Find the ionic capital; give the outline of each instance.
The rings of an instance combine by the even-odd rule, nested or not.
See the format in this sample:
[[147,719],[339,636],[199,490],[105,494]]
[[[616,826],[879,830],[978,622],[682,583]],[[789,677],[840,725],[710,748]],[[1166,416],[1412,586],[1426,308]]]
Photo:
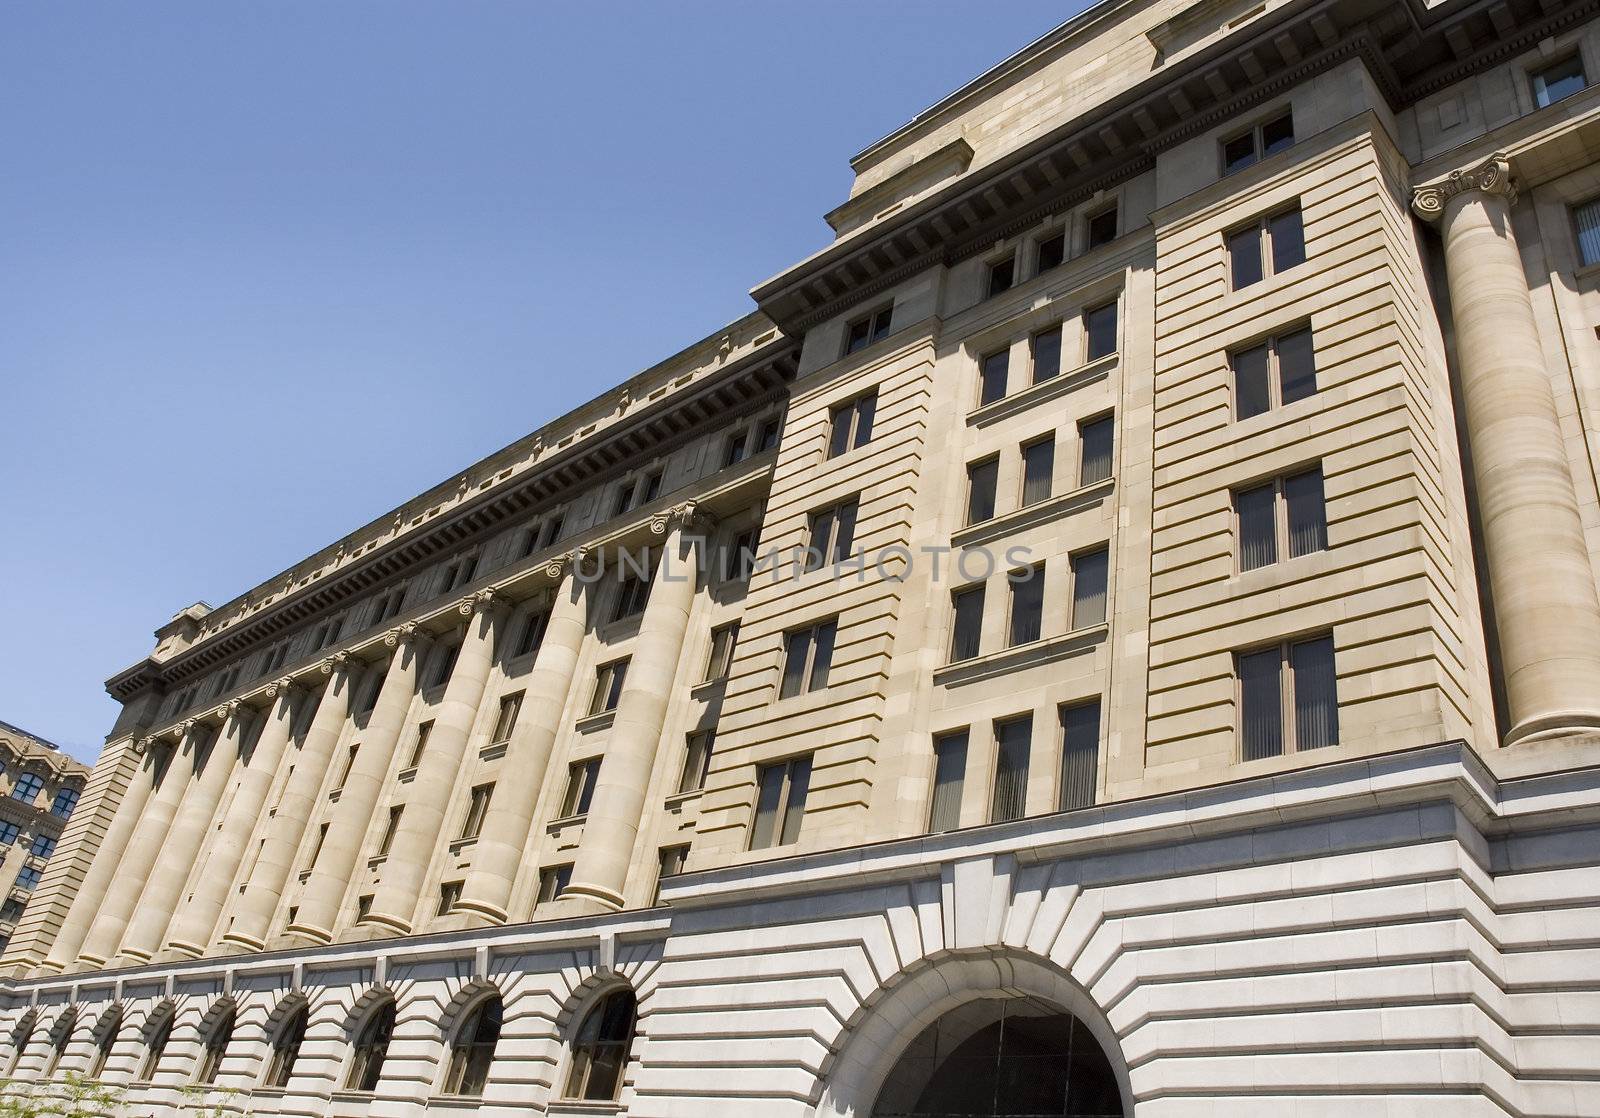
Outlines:
[[701,507],[697,501],[691,499],[654,514],[650,522],[650,530],[653,535],[663,536],[673,529],[684,529],[695,528],[708,529],[715,525],[715,517],[710,511]]
[[553,580],[560,580],[569,572],[579,568],[587,555],[589,549],[585,546],[581,546],[566,552],[550,556],[544,563],[544,570],[546,575]]
[[410,644],[421,638],[425,638],[428,634],[418,626],[416,621],[408,621],[385,633],[383,643],[390,648],[395,648],[402,644]]
[[462,616],[471,617],[476,613],[483,612],[508,604],[500,592],[492,588],[485,588],[463,598],[457,605],[457,610]]
[[1514,205],[1517,199],[1517,189],[1506,154],[1496,152],[1474,168],[1452,172],[1444,181],[1419,187],[1413,191],[1412,210],[1424,220],[1432,222],[1440,219],[1449,200],[1458,195],[1474,191],[1505,197],[1508,205]]
[[322,661],[318,669],[321,675],[330,675],[336,670],[348,671],[357,666],[357,663],[348,651],[340,651]]
[[289,696],[299,686],[293,677],[286,676],[268,683],[265,689],[266,696],[270,699],[275,699],[282,695]]

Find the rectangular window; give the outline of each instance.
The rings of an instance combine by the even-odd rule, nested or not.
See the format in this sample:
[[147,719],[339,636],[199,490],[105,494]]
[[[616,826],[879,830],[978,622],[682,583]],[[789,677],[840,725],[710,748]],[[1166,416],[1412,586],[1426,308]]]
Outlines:
[[798,840],[809,787],[813,756],[807,754],[761,767],[758,772],[756,809],[752,829],[750,849],[759,849],[789,845]]
[[349,778],[359,753],[360,743],[356,742],[349,746],[347,755],[335,790],[342,790]]
[[1063,263],[1066,255],[1066,236],[1065,229],[1037,242],[1035,274],[1042,274],[1051,270]]
[[1044,600],[1045,564],[1011,572],[1008,578],[1010,593],[1010,608],[1008,646],[1016,646],[1040,639],[1042,632],[1042,616]]
[[994,729],[996,745],[994,783],[990,815],[991,822],[1001,822],[1023,817],[1025,811],[1032,724],[1031,715],[995,723]]
[[871,438],[877,402],[877,392],[873,391],[832,409],[828,457],[833,458],[866,444]]
[[400,611],[403,604],[404,592],[403,588],[397,587],[379,596],[376,601],[372,624],[380,624],[397,615]]
[[514,729],[520,710],[524,693],[520,691],[501,699],[495,727],[490,744],[502,744],[508,742]]
[[801,693],[819,690],[827,686],[836,634],[837,619],[831,619],[803,629],[791,631],[785,637],[785,662],[780,688],[780,698],[792,697]]
[[1033,383],[1037,384],[1055,377],[1061,372],[1062,335],[1062,327],[1058,325],[1047,330],[1034,334],[1030,342]]
[[32,773],[23,773],[16,780],[12,789],[12,797],[24,803],[33,804],[43,787],[43,780],[39,775]]
[[569,774],[560,814],[560,818],[570,818],[587,814],[592,801],[601,763],[600,757],[569,764]]
[[370,912],[374,898],[374,894],[366,894],[358,897],[357,904],[357,920],[365,919]]
[[353,714],[358,717],[368,715],[375,707],[384,681],[383,677],[374,673],[372,678],[364,681],[361,698],[357,703]]
[[1059,806],[1062,811],[1093,805],[1096,797],[1100,726],[1100,701],[1095,700],[1062,707],[1060,713],[1062,740],[1062,764]]
[[324,822],[320,824],[317,836],[308,865],[308,867],[314,867],[324,845],[331,823]]
[[389,809],[386,825],[376,852],[376,857],[386,857],[391,851],[393,842],[403,815],[404,805],[397,805]]
[[1298,206],[1260,219],[1248,226],[1230,233],[1226,238],[1231,286],[1236,291],[1250,286],[1271,275],[1280,274],[1304,262],[1306,257],[1302,215]]
[[1115,240],[1118,234],[1118,209],[1114,206],[1089,218],[1087,224],[1087,247],[1092,250]]
[[434,721],[430,720],[419,724],[416,737],[407,764],[407,769],[415,769],[419,764],[425,750],[427,741],[433,727]]
[[715,731],[711,728],[689,734],[687,738],[685,759],[677,791],[681,794],[702,790],[708,772],[715,741]]
[[1022,447],[1023,475],[1021,505],[1026,506],[1048,499],[1052,495],[1053,483],[1055,441],[1052,435]]
[[38,885],[43,872],[37,867],[25,865],[19,869],[16,879],[16,887],[25,890],[31,891]]
[[558,511],[550,516],[543,524],[540,542],[540,548],[551,547],[560,536],[564,527],[564,513]]
[[1317,388],[1312,331],[1307,327],[1275,337],[1229,355],[1234,381],[1235,417],[1242,420],[1314,395]]
[[1073,555],[1071,561],[1073,591],[1071,617],[1071,628],[1076,630],[1105,623],[1107,616],[1108,565],[1108,549],[1102,548]]
[[661,882],[684,872],[690,849],[688,844],[662,847],[659,853],[657,882],[652,901],[652,907],[660,903]]
[[1535,102],[1540,109],[1587,88],[1586,77],[1580,56],[1574,55],[1532,73],[1531,78]]
[[1268,218],[1267,230],[1273,274],[1280,274],[1304,262],[1306,257],[1302,215],[1299,207]]
[[1327,523],[1322,473],[1319,466],[1239,491],[1235,495],[1240,570],[1249,570],[1276,563],[1280,555],[1295,558],[1327,549]]
[[640,497],[638,503],[643,504],[648,503],[656,499],[660,495],[663,478],[663,472],[658,470],[646,475],[642,484]]
[[1117,349],[1117,303],[1115,301],[1087,310],[1083,315],[1086,340],[1086,360],[1091,362],[1115,353]]
[[443,881],[440,886],[440,892],[436,915],[442,917],[450,914],[462,894],[464,881]]
[[980,382],[979,407],[984,406],[1004,398],[1007,392],[1009,357],[1009,349],[1002,349],[982,357],[980,365]]
[[711,632],[710,650],[704,680],[709,681],[726,678],[729,672],[739,629],[739,622],[735,621],[715,628]]
[[762,422],[759,428],[755,448],[757,453],[768,451],[778,446],[781,433],[781,422],[776,418],[770,418]]
[[431,675],[428,684],[429,689],[445,685],[451,678],[460,650],[460,642],[448,645],[436,654]]
[[573,867],[570,863],[542,868],[540,872],[538,893],[536,899],[536,906],[550,903],[557,899],[570,882]]
[[1338,744],[1339,739],[1334,648],[1330,634],[1236,655],[1236,671],[1239,683],[1241,759],[1247,761]]
[[1112,477],[1115,427],[1113,415],[1082,421],[1079,425],[1080,458],[1079,485],[1084,486],[1106,480]]
[[840,563],[852,554],[855,528],[859,509],[857,499],[851,499],[811,513],[809,517],[809,541],[803,570],[812,571],[827,565]]
[[643,613],[649,597],[651,585],[650,577],[634,573],[630,573],[623,576],[620,582],[614,607],[612,621],[619,621],[638,616]]
[[511,658],[516,659],[536,653],[542,641],[551,615],[548,611],[536,611],[528,614],[519,633],[517,642]]
[[934,776],[928,829],[932,834],[952,830],[959,826],[968,748],[968,731],[960,730],[941,735],[934,740]]
[[730,467],[745,459],[749,437],[749,431],[742,429],[727,437],[725,441],[721,464],[723,468]]
[[467,812],[459,839],[475,839],[480,835],[494,792],[495,784],[491,782],[476,786],[472,788]]
[[980,654],[982,621],[985,599],[985,586],[980,583],[965,589],[956,591],[952,594],[953,624],[950,662],[958,662],[973,658]]
[[1254,164],[1260,160],[1290,147],[1294,142],[1292,114],[1287,111],[1243,133],[1224,141],[1222,145],[1222,174],[1231,174]]
[[627,657],[601,666],[597,669],[596,682],[588,712],[590,716],[614,710],[619,702],[629,662]]
[[756,529],[752,528],[736,533],[721,550],[719,557],[719,572],[721,581],[747,581],[754,570],[757,559],[758,537]]
[[844,354],[853,353],[885,337],[890,333],[892,321],[892,305],[851,321],[847,328]]
[[1011,288],[1015,281],[1015,258],[1014,254],[1002,260],[991,263],[988,267],[986,289],[988,297],[993,297]]
[[1237,528],[1239,570],[1246,571],[1273,564],[1278,561],[1276,512],[1276,483],[1269,483],[1236,492],[1234,499]]
[[971,525],[992,519],[995,514],[995,506],[999,464],[997,458],[991,458],[981,462],[968,464],[968,495],[966,524]]
[[1573,218],[1576,229],[1580,261],[1584,267],[1600,264],[1600,199],[1595,199],[1573,208]]
[[39,834],[34,837],[30,847],[30,854],[35,857],[48,859],[54,851],[57,841],[54,837],[43,834]]
[[7,821],[0,821],[0,845],[9,845],[15,842],[21,832],[18,824]]

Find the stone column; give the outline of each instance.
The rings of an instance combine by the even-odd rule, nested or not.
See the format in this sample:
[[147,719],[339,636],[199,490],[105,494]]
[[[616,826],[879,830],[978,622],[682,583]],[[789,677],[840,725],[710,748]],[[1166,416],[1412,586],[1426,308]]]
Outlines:
[[1517,192],[1505,155],[1496,154],[1475,168],[1454,173],[1444,183],[1417,189],[1412,206],[1422,218],[1440,221],[1455,334],[1459,377],[1511,722],[1505,743],[1570,731],[1600,728],[1600,601],[1526,279],[1510,219]]
[[694,516],[693,501],[652,519],[651,530],[666,537],[609,737],[570,883],[562,895],[571,911],[616,910],[624,905],[623,891],[656,759],[698,580],[696,539],[686,531]]
[[429,641],[413,622],[388,632],[384,642],[395,650],[361,740],[356,758],[329,819],[329,828],[300,899],[298,915],[287,931],[323,944],[332,941],[334,924],[353,875],[416,690],[420,659]]
[[276,700],[266,715],[267,720],[245,764],[240,783],[190,900],[181,908],[170,929],[167,947],[178,953],[194,957],[203,953],[213,940],[217,922],[233,886],[247,846],[292,733],[298,690],[288,678],[271,683],[266,689],[268,697]]
[[214,826],[217,809],[232,777],[247,734],[257,717],[256,709],[235,700],[227,705],[222,730],[204,756],[196,758],[197,773],[181,802],[161,849],[161,856],[149,876],[122,942],[119,957],[139,964],[151,960],[160,947],[208,831]]
[[184,724],[184,735],[165,764],[155,789],[136,825],[104,895],[103,903],[92,913],[92,923],[77,959],[79,965],[91,969],[103,966],[116,951],[153,866],[162,855],[167,834],[180,803],[191,784],[198,761],[194,753],[212,736],[212,728],[191,720]]
[[265,836],[265,841],[235,911],[232,925],[222,941],[257,952],[265,947],[271,920],[281,898],[310,819],[334,749],[340,738],[350,710],[350,695],[360,664],[343,652],[322,662],[319,672],[330,677],[320,697],[313,721],[295,758],[295,768],[287,782]]
[[476,845],[472,867],[455,910],[471,913],[483,923],[501,924],[507,920],[510,897],[529,842],[534,813],[588,626],[586,585],[576,575],[583,553],[577,551],[552,560],[546,571],[559,579],[548,624],[527,681],[519,721],[499,770],[497,786]]
[[458,610],[470,620],[446,690],[434,715],[434,725],[414,779],[368,915],[363,922],[399,934],[408,934],[423,882],[442,834],[443,821],[460,770],[494,655],[496,630],[502,609],[494,590],[483,590],[463,600]]

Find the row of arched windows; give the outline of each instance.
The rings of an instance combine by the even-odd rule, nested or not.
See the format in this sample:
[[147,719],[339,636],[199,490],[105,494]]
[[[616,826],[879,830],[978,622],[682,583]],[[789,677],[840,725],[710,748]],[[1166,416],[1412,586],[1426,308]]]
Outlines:
[[[591,1101],[614,1101],[620,1093],[637,1021],[637,1000],[631,988],[617,987],[595,1001],[572,1034],[570,1057],[563,1098]],[[491,991],[469,1004],[453,1031],[446,1071],[438,1089],[444,1095],[481,1096],[490,1079],[504,1020],[504,1004],[500,995]],[[371,1092],[380,1085],[396,1021],[396,1001],[386,994],[368,1008],[355,1035],[350,1063],[342,1085],[345,1090]],[[278,1022],[261,1088],[286,1089],[294,1073],[307,1030],[311,1005],[302,999]],[[236,1011],[230,1003],[210,1026],[192,1082],[205,1087],[215,1083],[234,1034]],[[171,1036],[176,1013],[167,1006],[147,1030],[136,1082],[153,1080]],[[103,1074],[123,1026],[122,1010],[114,1007],[95,1029],[96,1045],[85,1076],[94,1080]],[[69,1010],[50,1032],[51,1048],[42,1074],[46,1079],[56,1071],[71,1042],[77,1021],[76,1010]],[[35,1016],[30,1012],[16,1028],[6,1077],[13,1075],[34,1034]]]

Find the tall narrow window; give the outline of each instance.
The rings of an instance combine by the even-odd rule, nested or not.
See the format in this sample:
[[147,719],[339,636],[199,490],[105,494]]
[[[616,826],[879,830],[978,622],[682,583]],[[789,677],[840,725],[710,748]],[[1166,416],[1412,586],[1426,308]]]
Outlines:
[[1531,78],[1535,102],[1541,109],[1586,88],[1587,82],[1581,58],[1576,54],[1532,73]]
[[491,739],[491,744],[503,744],[509,742],[519,715],[524,693],[520,691],[501,698],[495,727]]
[[1007,393],[1009,362],[1009,349],[1002,349],[983,357],[980,367],[980,380],[979,407],[1001,400]]
[[830,619],[805,628],[789,632],[785,639],[785,659],[779,698],[791,697],[801,693],[819,690],[827,686],[837,628],[836,619]]
[[601,666],[597,669],[595,686],[588,711],[588,715],[595,715],[616,709],[623,689],[629,660],[625,658]]
[[1600,263],[1600,199],[1594,199],[1574,207],[1572,211],[1574,224],[1576,229],[1580,261],[1583,266],[1589,267]]
[[390,853],[404,810],[404,804],[390,807],[385,828],[376,852],[376,857],[385,857]]
[[967,468],[968,478],[967,525],[976,524],[993,518],[996,510],[995,506],[999,467],[998,458],[991,458],[980,462],[969,464]]
[[426,744],[433,727],[433,721],[429,720],[418,725],[416,738],[413,744],[407,764],[407,769],[415,769],[420,762],[426,748]]
[[1096,794],[1100,728],[1100,701],[1096,699],[1060,708],[1062,742],[1062,765],[1059,807],[1064,810],[1089,806],[1095,802]]
[[980,654],[982,621],[986,588],[980,583],[973,586],[954,592],[952,598],[954,619],[950,655],[951,663],[973,658]]
[[739,430],[725,439],[722,460],[722,467],[726,468],[736,464],[746,458],[750,432],[746,430]]
[[660,898],[662,884],[665,880],[678,875],[684,872],[690,848],[686,843],[661,848],[658,857],[658,876],[652,900],[652,907],[661,903]]
[[1278,561],[1276,507],[1276,483],[1269,483],[1236,492],[1234,498],[1238,538],[1239,568],[1245,571],[1273,564]]
[[651,585],[650,576],[630,572],[620,580],[612,617],[612,621],[619,621],[642,614],[648,601]]
[[1048,499],[1052,495],[1055,454],[1055,441],[1052,435],[1025,445],[1022,449],[1023,473],[1021,503],[1023,507]]
[[562,803],[561,818],[569,818],[586,815],[591,805],[602,760],[597,757],[570,764],[568,780]]
[[844,352],[849,355],[885,337],[890,333],[893,309],[891,305],[851,321],[847,328]]
[[1327,549],[1327,522],[1322,470],[1320,466],[1285,477],[1282,484],[1286,509],[1286,532],[1288,540],[1288,554],[1293,558]]
[[511,658],[516,659],[536,653],[546,633],[550,616],[550,612],[541,610],[529,613],[525,619]]
[[464,882],[459,880],[441,882],[438,903],[436,907],[435,916],[442,917],[451,915],[463,892]]
[[1104,416],[1079,423],[1080,453],[1079,486],[1090,485],[1112,477],[1115,430],[1114,416]]
[[1331,635],[1291,644],[1289,650],[1291,682],[1294,692],[1295,746],[1298,751],[1335,745],[1339,741],[1334,650]]
[[929,831],[935,833],[952,830],[959,826],[968,747],[968,734],[966,729],[941,735],[934,742],[934,782],[929,822]]
[[493,781],[475,786],[471,790],[468,808],[460,836],[461,840],[476,839],[481,833],[483,824],[490,806],[495,788]]
[[831,412],[831,426],[828,457],[833,458],[866,444],[871,438],[877,402],[877,392],[872,391],[844,404],[834,407]]
[[1236,655],[1241,711],[1241,760],[1252,760],[1337,744],[1339,738],[1334,651],[1331,635],[1321,636]]
[[858,499],[850,499],[812,513],[809,518],[809,543],[806,551],[804,569],[810,571],[841,562],[851,555],[854,543],[854,533],[859,510]]
[[1306,257],[1302,216],[1299,207],[1273,216],[1268,219],[1268,239],[1270,243],[1273,274],[1280,274],[1305,261]]
[[291,1011],[279,1027],[274,1037],[271,1058],[263,1085],[269,1088],[282,1089],[288,1086],[298,1060],[305,1037],[309,1015],[309,1006],[302,1002]]
[[689,734],[687,738],[685,758],[677,790],[679,795],[702,790],[708,772],[714,746],[715,729],[705,729]]
[[477,1096],[483,1094],[494,1059],[503,1023],[503,1001],[498,995],[489,995],[476,1002],[463,1018],[455,1033],[442,1090],[446,1095]]
[[148,1031],[145,1051],[137,1079],[140,1083],[152,1081],[161,1064],[173,1028],[175,1013],[168,1007]]
[[1087,248],[1092,250],[1115,240],[1118,234],[1118,209],[1114,206],[1090,217],[1087,222]]
[[737,532],[720,551],[719,574],[721,581],[747,581],[755,568],[757,559],[758,539],[757,529],[752,528]]
[[1032,365],[1032,377],[1035,384],[1055,378],[1061,372],[1062,330],[1060,324],[1033,335],[1030,342]]
[[1036,250],[1036,263],[1035,274],[1043,274],[1062,264],[1066,256],[1066,236],[1064,228],[1039,241]]
[[346,1089],[368,1092],[375,1091],[381,1079],[394,1029],[396,1012],[394,1000],[386,1000],[370,1012],[357,1035],[354,1055],[345,1084]]
[[1115,301],[1087,310],[1083,315],[1086,341],[1086,360],[1093,361],[1113,354],[1117,351],[1118,315],[1117,303]]
[[757,802],[750,845],[751,849],[790,845],[798,839],[808,793],[813,757],[808,754],[759,768]]
[[1009,647],[1040,640],[1042,630],[1042,616],[1044,599],[1045,565],[1039,565],[1012,572],[1008,577],[1010,592]]
[[762,421],[757,431],[755,450],[758,454],[772,449],[778,445],[781,434],[781,421],[776,418],[770,418]]
[[540,872],[538,892],[536,898],[535,907],[554,902],[569,885],[573,867],[571,863],[544,867]]
[[708,681],[726,678],[730,670],[739,630],[739,622],[735,621],[715,628],[711,631],[710,649],[704,679]]
[[1025,809],[1032,725],[1031,715],[996,723],[994,728],[996,743],[994,786],[991,803],[990,822],[1000,822],[1020,818],[1025,814]]
[[197,1085],[208,1086],[215,1083],[234,1031],[236,1016],[234,1008],[230,1004],[223,1012],[208,1034],[205,1047],[195,1080]]
[[107,1012],[105,1019],[96,1023],[97,1040],[95,1050],[86,1074],[89,1079],[99,1079],[103,1074],[113,1053],[120,1034],[123,1021],[123,1014],[120,1008],[113,1006]]
[[1234,377],[1235,415],[1242,420],[1311,396],[1317,389],[1312,333],[1309,328],[1302,328],[1267,340],[1254,346],[1234,352],[1230,359]]
[[1107,620],[1108,564],[1108,548],[1098,549],[1079,553],[1071,557],[1073,591],[1071,619],[1071,627],[1075,630],[1102,624]]
[[460,652],[460,642],[455,642],[442,649],[436,654],[428,686],[430,689],[445,685],[451,677]]
[[628,989],[619,989],[609,994],[585,1016],[573,1039],[571,1063],[564,1094],[566,1098],[599,1101],[613,1101],[619,1097],[635,1029],[636,1003],[634,993]]
[[1015,254],[988,265],[986,286],[987,296],[993,297],[1011,288],[1015,281]]

